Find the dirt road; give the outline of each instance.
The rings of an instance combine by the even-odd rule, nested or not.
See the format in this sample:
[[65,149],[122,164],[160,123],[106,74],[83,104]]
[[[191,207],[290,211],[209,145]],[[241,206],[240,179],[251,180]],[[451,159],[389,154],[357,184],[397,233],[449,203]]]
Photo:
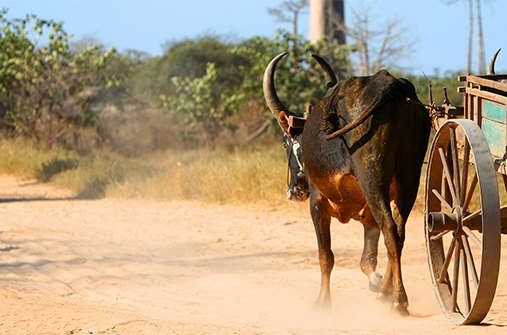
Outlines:
[[[354,222],[347,225],[333,224],[333,249],[337,259],[332,278],[333,309],[330,314],[315,314],[311,307],[318,293],[320,275],[316,252],[316,241],[306,204],[256,208],[252,206],[208,205],[189,202],[154,203],[134,200],[126,201],[107,199],[94,201],[76,200],[67,192],[5,176],[0,176],[0,334],[327,334],[504,334],[507,327],[507,257],[503,256],[503,268],[495,302],[483,326],[455,327],[440,312],[432,290],[426,260],[420,214],[409,221],[403,259],[404,279],[410,301],[411,317],[401,317],[393,314],[368,291],[366,277],[360,272],[358,264],[362,248],[362,227]],[[385,269],[385,249],[382,244],[379,267]],[[504,236],[504,255],[507,251],[507,241]]]

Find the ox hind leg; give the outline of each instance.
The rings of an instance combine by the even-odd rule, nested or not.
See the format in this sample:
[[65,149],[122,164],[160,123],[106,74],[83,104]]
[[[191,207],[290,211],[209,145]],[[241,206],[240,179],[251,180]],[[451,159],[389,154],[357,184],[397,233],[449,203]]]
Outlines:
[[[400,245],[395,248],[399,249],[401,258],[401,250],[403,247],[405,236],[405,228],[408,218],[416,199],[418,191],[420,174],[420,166],[423,164],[421,159],[421,165],[414,165],[403,169],[399,169],[395,175],[393,184],[391,186],[391,192],[395,195],[391,197],[390,208],[391,216],[395,223],[395,227],[396,231],[392,231],[391,235],[395,237]],[[403,296],[407,297],[403,286],[398,284],[398,279],[401,284],[401,264],[398,269],[395,262],[389,262],[386,271],[386,277],[391,276],[392,279],[386,278],[385,282],[386,286],[385,291],[388,293],[392,287],[394,299],[394,307],[402,312],[408,305],[408,299],[405,308],[399,305],[397,307],[397,302],[403,304]],[[400,278],[397,277],[399,268]],[[401,300],[397,300],[397,296],[401,297]],[[423,155],[419,157],[425,157]]]
[[380,229],[370,213],[369,208],[364,218],[360,220],[364,228],[364,244],[363,251],[360,262],[360,270],[369,278],[369,289],[373,292],[379,292],[381,283],[384,277],[376,271],[378,255],[378,244],[380,233]]
[[[374,175],[369,176],[369,178],[359,178],[367,181],[361,186],[373,216],[378,223],[383,234],[388,256],[388,262],[385,276],[379,288],[379,298],[384,299],[392,299],[393,303],[393,308],[401,314],[408,314],[408,298],[403,283],[401,265],[401,256],[405,238],[405,225],[417,195],[420,171],[416,167],[411,169],[400,169],[395,173],[392,174],[386,173],[382,179]],[[377,183],[372,183],[375,177],[377,177]],[[383,172],[390,171],[384,167]],[[393,181],[389,184],[387,180]]]
[[[403,284],[401,266],[401,257],[405,236],[405,220],[400,214],[398,209],[393,213],[390,202],[390,185],[394,175],[394,169],[383,165],[381,161],[373,161],[368,169],[355,169],[356,176],[366,199],[372,214],[379,226],[383,234],[388,256],[388,263],[385,276],[379,288],[379,298],[392,299],[393,303],[393,308],[401,314],[408,314],[408,298]],[[378,171],[383,171],[383,175],[379,175]]]
[[406,220],[400,220],[401,216],[398,215],[398,209],[394,214],[387,198],[379,199],[372,199],[373,205],[372,211],[375,216],[379,217],[378,222],[380,222],[381,229],[383,234],[388,256],[388,262],[385,276],[379,288],[379,298],[386,299],[392,298],[393,304],[393,308],[402,314],[408,314],[408,298],[403,283],[401,265],[401,256],[405,238],[405,224]]

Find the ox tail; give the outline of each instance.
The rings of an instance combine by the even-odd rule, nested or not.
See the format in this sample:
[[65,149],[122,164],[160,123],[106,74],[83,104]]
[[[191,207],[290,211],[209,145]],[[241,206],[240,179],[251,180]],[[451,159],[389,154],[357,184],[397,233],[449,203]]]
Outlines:
[[[325,140],[331,140],[342,136],[359,126],[364,122],[381,106],[389,100],[392,96],[400,91],[400,84],[398,80],[392,76],[388,75],[387,81],[373,98],[371,98],[372,88],[374,87],[366,87],[361,95],[358,99],[359,102],[365,102],[370,101],[368,105],[364,108],[362,113],[359,118],[358,118],[351,123],[340,129],[331,133],[324,135]],[[375,84],[376,80],[383,79],[376,77],[378,78],[372,78],[373,86],[378,89],[378,80]]]

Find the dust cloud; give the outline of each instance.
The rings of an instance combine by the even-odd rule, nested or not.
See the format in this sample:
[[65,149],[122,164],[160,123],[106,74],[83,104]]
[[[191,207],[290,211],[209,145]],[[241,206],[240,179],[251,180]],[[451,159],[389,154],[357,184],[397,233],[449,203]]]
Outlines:
[[[318,295],[320,279],[316,241],[306,204],[258,208],[252,206],[208,205],[192,202],[157,202],[105,199],[93,201],[77,200],[63,191],[5,176],[0,178],[0,211],[2,218],[0,235],[0,334],[54,333],[59,334],[383,334],[482,334],[503,334],[507,325],[507,272],[502,270],[495,302],[485,321],[490,326],[456,327],[445,318],[438,307],[431,285],[425,254],[421,219],[417,214],[409,221],[403,259],[403,276],[410,302],[411,317],[402,317],[394,313],[368,290],[368,281],[358,267],[362,249],[362,226],[354,221],[347,225],[333,224],[333,248],[337,260],[332,277],[332,311],[324,314],[314,312],[311,307]],[[381,240],[379,270],[383,273],[386,263],[385,249]]]

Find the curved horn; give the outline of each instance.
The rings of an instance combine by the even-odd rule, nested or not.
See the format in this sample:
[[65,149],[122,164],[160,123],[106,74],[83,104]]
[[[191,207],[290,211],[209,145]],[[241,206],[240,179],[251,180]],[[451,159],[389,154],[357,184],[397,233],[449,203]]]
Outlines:
[[500,48],[493,56],[488,66],[487,73],[488,75],[493,74],[495,74],[495,69],[494,71],[495,63],[496,59],[498,55],[501,50]]
[[277,64],[281,58],[288,54],[288,52],[284,52],[275,57],[271,61],[266,68],[264,73],[263,84],[263,90],[265,99],[268,106],[271,111],[277,119],[279,114],[282,111],[289,115],[296,115],[290,112],[286,106],[280,101],[276,92],[274,82],[274,75],[276,68]]
[[324,73],[325,78],[326,82],[326,89],[328,90],[332,87],[338,83],[336,76],[330,65],[322,58],[319,56],[315,54],[311,54],[311,58],[312,57],[318,62]]

